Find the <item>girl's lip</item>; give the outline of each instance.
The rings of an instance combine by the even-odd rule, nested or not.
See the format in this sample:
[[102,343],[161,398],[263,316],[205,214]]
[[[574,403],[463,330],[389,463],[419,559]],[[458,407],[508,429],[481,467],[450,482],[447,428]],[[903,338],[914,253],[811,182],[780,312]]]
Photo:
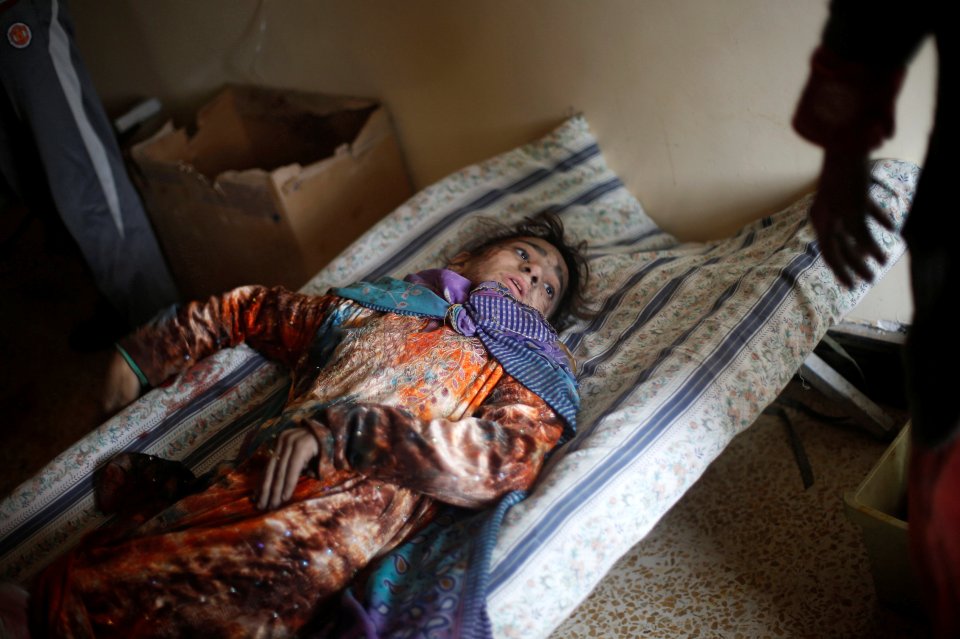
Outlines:
[[518,282],[516,278],[512,277],[508,277],[508,281],[511,283],[518,295],[518,297],[522,297],[524,292],[522,285]]

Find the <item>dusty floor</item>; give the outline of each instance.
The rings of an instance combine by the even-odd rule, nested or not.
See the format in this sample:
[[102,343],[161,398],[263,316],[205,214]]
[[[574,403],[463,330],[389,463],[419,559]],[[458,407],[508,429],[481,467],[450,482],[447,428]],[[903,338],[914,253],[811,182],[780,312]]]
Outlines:
[[[879,605],[860,531],[844,515],[843,494],[856,488],[888,446],[855,427],[831,425],[791,412],[813,469],[815,484],[805,490],[781,420],[766,415],[733,442],[695,485],[640,544],[631,550],[572,616],[554,634],[552,639],[667,637],[784,637],[889,639],[929,636],[923,623]],[[822,395],[795,382],[784,393],[829,413],[838,411]]]
[[0,241],[4,242],[0,258],[0,415],[4,416],[0,436],[0,494],[4,495],[38,470],[56,454],[98,424],[103,416],[99,407],[100,386],[109,353],[78,353],[70,349],[67,339],[74,324],[92,316],[97,297],[93,282],[76,250],[63,238],[50,233],[36,216],[32,216],[24,209],[0,205]]

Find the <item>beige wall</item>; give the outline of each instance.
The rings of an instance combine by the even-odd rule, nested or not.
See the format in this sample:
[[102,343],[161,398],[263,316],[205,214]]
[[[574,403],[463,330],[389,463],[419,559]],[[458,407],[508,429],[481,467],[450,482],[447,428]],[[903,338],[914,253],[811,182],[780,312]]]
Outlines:
[[[139,96],[156,95],[182,115],[225,82],[234,81],[379,97],[391,108],[416,186],[424,186],[451,171],[541,135],[571,113],[584,112],[611,164],[662,227],[688,240],[717,237],[813,188],[819,153],[790,132],[789,119],[826,14],[826,0],[409,0],[402,2],[363,0],[73,0],[71,4],[83,53],[107,106],[120,106]],[[914,64],[900,104],[898,135],[881,150],[882,155],[921,161],[930,119],[935,58],[928,46]],[[855,316],[907,320],[909,315],[905,274],[901,267],[884,293],[874,295]]]

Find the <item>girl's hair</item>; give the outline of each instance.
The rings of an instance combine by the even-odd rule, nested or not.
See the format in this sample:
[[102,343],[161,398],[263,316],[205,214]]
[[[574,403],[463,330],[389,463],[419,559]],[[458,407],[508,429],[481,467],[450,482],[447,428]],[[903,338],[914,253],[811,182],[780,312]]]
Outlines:
[[489,218],[481,218],[477,220],[484,227],[486,232],[481,232],[478,238],[465,245],[461,250],[472,255],[477,255],[489,248],[508,240],[523,237],[532,237],[544,240],[557,249],[567,268],[569,280],[556,309],[548,319],[562,328],[572,317],[587,319],[593,317],[595,313],[584,293],[589,279],[589,267],[585,257],[586,242],[570,243],[565,239],[563,223],[554,213],[543,212],[531,217],[527,217],[516,225],[508,226]]

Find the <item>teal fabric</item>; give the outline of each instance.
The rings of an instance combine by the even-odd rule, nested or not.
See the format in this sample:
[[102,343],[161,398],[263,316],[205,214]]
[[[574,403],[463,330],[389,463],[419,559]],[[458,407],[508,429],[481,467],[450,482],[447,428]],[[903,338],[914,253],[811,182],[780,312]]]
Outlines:
[[333,295],[352,300],[366,307],[387,312],[433,317],[443,319],[450,304],[427,287],[388,277],[383,277],[373,282],[359,282],[349,286],[330,289]]
[[464,335],[478,337],[488,351],[504,368],[506,372],[544,400],[566,422],[562,442],[571,439],[575,434],[579,397],[576,381],[554,330],[538,311],[514,299],[502,284],[495,282],[482,282],[467,293],[468,282],[462,277],[463,291],[445,290],[452,298],[449,302],[421,284],[384,277],[374,282],[360,282],[350,286],[332,289],[331,294],[352,300],[363,306],[380,311],[447,319],[454,330]]

